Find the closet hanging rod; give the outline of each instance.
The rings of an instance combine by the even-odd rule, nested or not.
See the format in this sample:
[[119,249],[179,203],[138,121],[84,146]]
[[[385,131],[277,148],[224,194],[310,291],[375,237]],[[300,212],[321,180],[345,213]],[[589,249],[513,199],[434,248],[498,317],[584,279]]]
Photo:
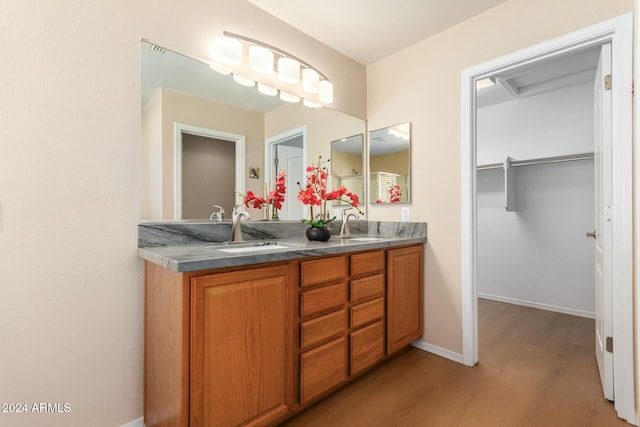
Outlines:
[[[512,167],[519,166],[523,166],[539,164],[554,163],[594,159],[594,152],[587,152],[589,153],[584,153],[568,155],[522,160],[511,160],[510,164]],[[499,169],[503,168],[504,163],[494,163],[492,164],[481,165],[477,167],[477,170]]]

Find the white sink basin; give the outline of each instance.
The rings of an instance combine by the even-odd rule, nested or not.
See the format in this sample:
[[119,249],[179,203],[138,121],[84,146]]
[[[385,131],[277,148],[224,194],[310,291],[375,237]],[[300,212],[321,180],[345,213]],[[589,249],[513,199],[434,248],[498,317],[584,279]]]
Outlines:
[[276,242],[260,242],[262,243],[248,244],[242,244],[242,246],[232,246],[221,248],[219,248],[220,251],[228,253],[260,252],[277,250],[284,249],[288,248],[289,246]]

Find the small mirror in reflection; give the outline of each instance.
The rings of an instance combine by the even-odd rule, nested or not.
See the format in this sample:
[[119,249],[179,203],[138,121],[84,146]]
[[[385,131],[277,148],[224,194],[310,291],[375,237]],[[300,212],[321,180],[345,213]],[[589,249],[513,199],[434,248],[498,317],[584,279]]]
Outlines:
[[410,122],[401,124],[376,130],[370,132],[369,160],[370,174],[370,203],[380,204],[391,203],[410,203],[410,145],[411,139]]
[[[363,203],[364,197],[363,162],[364,138],[364,134],[359,134],[331,142],[331,173],[333,186],[336,188],[342,186],[346,188],[348,192],[358,195],[359,200]],[[342,206],[347,207],[351,205],[344,201],[338,200],[334,200],[334,206]]]

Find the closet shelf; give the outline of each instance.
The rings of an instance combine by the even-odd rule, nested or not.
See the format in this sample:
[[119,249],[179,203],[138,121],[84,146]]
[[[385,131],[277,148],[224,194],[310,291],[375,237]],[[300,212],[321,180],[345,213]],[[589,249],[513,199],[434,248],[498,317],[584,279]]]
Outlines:
[[506,211],[513,212],[518,210],[516,196],[516,184],[517,176],[514,167],[541,164],[559,163],[564,162],[584,160],[594,159],[594,152],[588,152],[586,153],[581,153],[568,155],[548,157],[523,160],[515,160],[507,156],[504,162],[491,164],[479,165],[476,170],[502,169],[504,172],[504,180],[505,198],[504,205]]
[[[510,167],[521,166],[550,163],[556,163],[574,161],[594,159],[594,152],[588,152],[586,153],[581,153],[568,155],[547,157],[523,160],[514,160],[510,158]],[[501,169],[505,167],[505,162],[495,163],[480,165],[477,166],[477,170]]]

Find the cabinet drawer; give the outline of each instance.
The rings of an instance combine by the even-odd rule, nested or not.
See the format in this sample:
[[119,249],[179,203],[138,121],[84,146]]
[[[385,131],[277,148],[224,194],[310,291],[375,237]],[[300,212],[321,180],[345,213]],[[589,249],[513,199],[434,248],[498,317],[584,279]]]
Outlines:
[[301,346],[303,351],[310,347],[329,339],[344,335],[346,331],[346,312],[345,309],[311,320],[301,323]]
[[338,256],[340,257],[335,257],[303,262],[301,264],[301,285],[302,287],[342,280],[347,276],[347,265],[345,256]]
[[384,318],[384,298],[381,297],[375,300],[359,304],[350,308],[350,325],[352,329],[375,320]]
[[385,267],[385,255],[384,251],[374,251],[365,253],[355,254],[350,256],[350,272],[351,276],[360,276],[383,272]]
[[356,302],[362,300],[384,295],[384,285],[385,283],[383,274],[379,274],[359,279],[352,280],[350,287],[350,302]]
[[300,316],[303,318],[316,314],[322,313],[332,309],[339,308],[345,304],[346,300],[346,283],[339,283],[341,284],[332,285],[320,288],[302,292],[300,294]]
[[347,379],[347,338],[344,336],[337,339],[315,349],[309,351],[301,355],[300,392],[300,399],[303,404],[333,387],[341,383]]
[[351,375],[356,374],[373,365],[385,357],[384,336],[384,329],[383,322],[380,321],[354,332],[350,333],[350,350],[351,356],[350,371]]

